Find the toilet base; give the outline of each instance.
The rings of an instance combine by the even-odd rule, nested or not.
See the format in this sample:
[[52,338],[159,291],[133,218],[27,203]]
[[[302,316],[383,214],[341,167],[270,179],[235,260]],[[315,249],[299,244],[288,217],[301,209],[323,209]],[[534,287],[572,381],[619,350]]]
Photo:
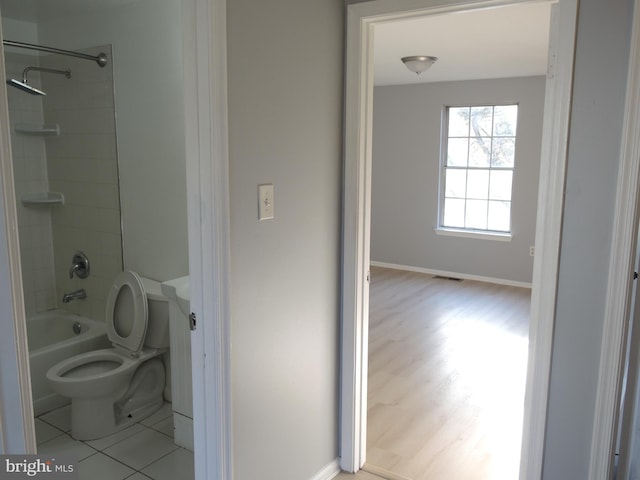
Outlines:
[[[98,400],[84,401],[81,399],[73,399],[71,411],[71,436],[77,440],[91,440],[104,437],[110,435],[126,428],[146,418],[161,408],[164,402],[161,396],[158,400],[150,404],[140,407],[126,416],[118,416],[114,411],[114,402],[107,400]],[[104,413],[96,414],[96,412],[106,412]]]
[[146,418],[159,409],[164,402],[162,395],[165,383],[165,377],[163,363],[157,358],[153,358],[140,365],[130,380],[126,391],[121,390],[103,398],[88,398],[78,397],[72,398],[71,419],[72,429],[71,433],[72,437],[78,440],[90,440],[110,435]]

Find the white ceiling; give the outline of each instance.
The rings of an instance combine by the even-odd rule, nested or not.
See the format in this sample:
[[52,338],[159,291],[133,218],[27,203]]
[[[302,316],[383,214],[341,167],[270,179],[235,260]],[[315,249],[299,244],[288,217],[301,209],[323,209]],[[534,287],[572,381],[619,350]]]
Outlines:
[[[384,23],[375,25],[374,72],[376,85],[391,85],[459,80],[544,75],[546,71],[549,30],[550,2],[543,1],[511,6],[480,9],[468,12],[426,16],[421,18]],[[138,0],[0,0],[1,14],[9,18],[34,22],[39,20],[68,14],[73,11],[78,13],[133,3]],[[400,57],[412,55],[429,55],[438,57],[438,61],[427,71],[419,75],[410,72],[401,62]]]
[[[519,5],[483,9],[470,12],[452,13],[386,23],[375,26],[374,71],[376,85],[390,85],[476,79],[499,78],[541,75],[546,74],[549,31],[550,3],[537,2]],[[401,56],[426,55],[438,57],[438,61],[428,70],[419,75],[409,71],[401,61]]]

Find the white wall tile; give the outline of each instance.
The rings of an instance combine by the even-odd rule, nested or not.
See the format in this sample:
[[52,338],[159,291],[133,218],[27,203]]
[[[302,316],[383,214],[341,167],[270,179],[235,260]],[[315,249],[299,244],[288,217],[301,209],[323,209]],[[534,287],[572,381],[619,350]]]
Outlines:
[[[15,123],[43,124],[42,97],[35,97],[12,88],[8,89],[14,175],[18,203],[17,207],[25,305],[28,315],[54,307],[55,279],[53,267],[53,254],[51,234],[51,220],[50,211],[46,208],[25,207],[19,202],[21,193],[48,191],[45,144],[43,137],[15,133]],[[21,78],[23,69],[29,65],[34,65],[35,57],[19,54],[7,53],[7,72],[10,77]],[[38,75],[29,76],[29,82],[35,85],[39,82]]]

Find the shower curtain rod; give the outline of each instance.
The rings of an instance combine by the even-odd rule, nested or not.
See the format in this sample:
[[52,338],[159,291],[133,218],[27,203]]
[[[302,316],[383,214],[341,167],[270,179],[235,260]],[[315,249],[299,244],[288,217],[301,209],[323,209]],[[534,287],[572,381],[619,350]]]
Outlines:
[[78,52],[66,50],[50,47],[9,40],[3,40],[3,45],[6,46],[42,51],[44,52],[71,56],[83,59],[95,61],[100,67],[104,67],[107,63],[107,57],[105,53],[101,53],[96,56],[85,54]]

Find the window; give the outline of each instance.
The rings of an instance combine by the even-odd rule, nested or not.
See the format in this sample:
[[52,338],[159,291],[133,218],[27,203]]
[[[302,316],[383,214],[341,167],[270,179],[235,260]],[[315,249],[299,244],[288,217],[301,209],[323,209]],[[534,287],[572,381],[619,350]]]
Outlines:
[[509,234],[511,230],[511,204],[518,105],[492,105],[491,106],[447,107],[445,111],[445,124],[443,156],[441,175],[440,228],[476,232],[492,232],[500,234]]

